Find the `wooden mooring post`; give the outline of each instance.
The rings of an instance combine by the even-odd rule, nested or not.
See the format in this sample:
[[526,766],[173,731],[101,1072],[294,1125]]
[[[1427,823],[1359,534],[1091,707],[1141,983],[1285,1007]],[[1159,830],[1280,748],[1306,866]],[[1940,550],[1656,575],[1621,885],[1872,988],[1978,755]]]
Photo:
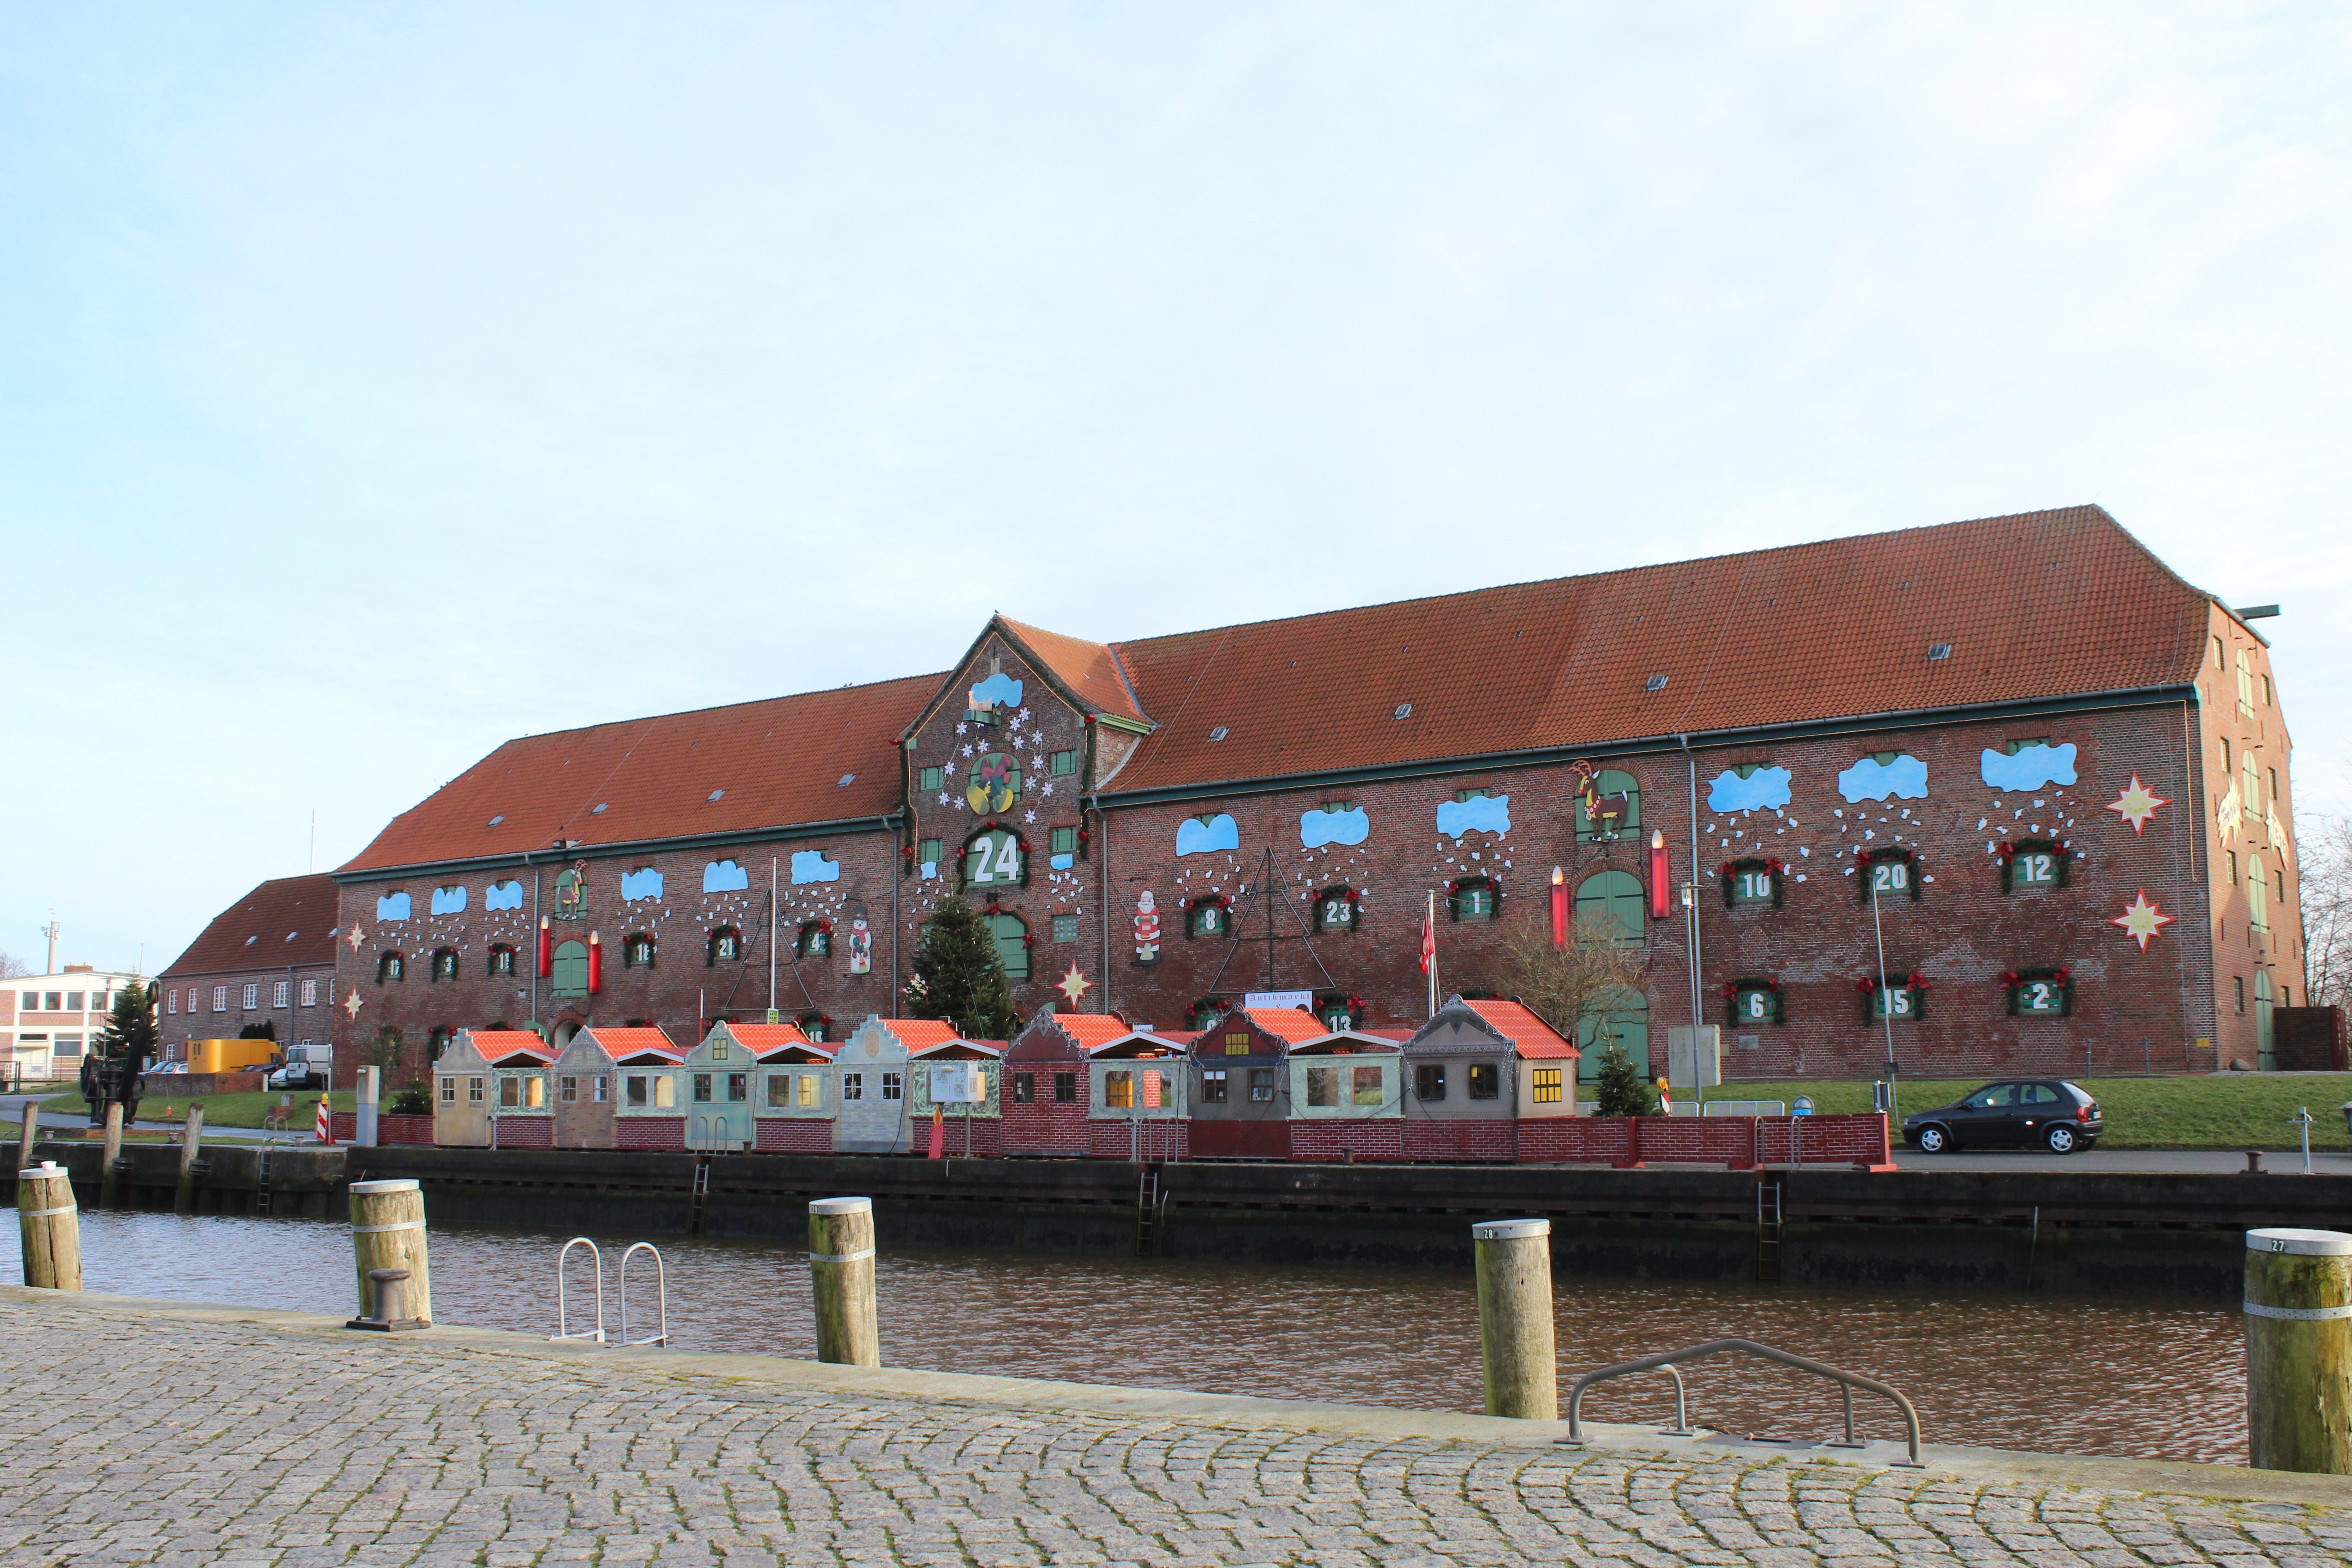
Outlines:
[[1486,1414],[1494,1415],[1546,1420],[1558,1419],[1558,1382],[1549,1219],[1534,1218],[1478,1223],[1473,1226]]
[[2352,1476],[2352,1234],[2313,1229],[2274,1228],[2248,1230],[2243,1298],[2250,1460],[2256,1468]]
[[19,1169],[16,1198],[20,1221],[23,1278],[28,1287],[78,1291],[83,1289],[76,1202],[66,1168],[46,1161],[40,1166]]
[[431,1307],[425,1214],[420,1183],[413,1178],[352,1182],[348,1188],[359,1319],[382,1321],[376,1282],[371,1277],[375,1270],[407,1270],[401,1293],[402,1320],[431,1321]]
[[192,1103],[187,1112],[180,1156],[174,1203],[174,1213],[184,1215],[194,1213],[194,1195],[197,1164],[199,1161],[205,1113],[202,1102]]
[[38,1099],[27,1099],[22,1109],[19,1153],[16,1161],[20,1168],[33,1164],[35,1147],[38,1138]]
[[814,1200],[809,1205],[809,1245],[819,1362],[869,1366],[880,1365],[875,1276],[876,1246],[872,1198],[860,1196]]
[[118,1206],[118,1191],[121,1173],[119,1169],[123,1132],[123,1106],[120,1100],[111,1100],[106,1106],[102,1151],[100,1206],[110,1211]]

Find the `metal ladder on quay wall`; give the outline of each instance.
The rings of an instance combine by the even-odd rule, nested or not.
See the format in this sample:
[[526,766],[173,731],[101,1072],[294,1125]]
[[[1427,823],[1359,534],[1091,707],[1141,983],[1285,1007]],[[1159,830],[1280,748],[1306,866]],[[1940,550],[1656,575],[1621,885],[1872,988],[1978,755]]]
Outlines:
[[1161,1178],[1161,1166],[1157,1161],[1141,1164],[1139,1175],[1137,1233],[1135,1255],[1140,1258],[1158,1257],[1164,1228],[1168,1194]]
[[260,1149],[257,1176],[257,1188],[254,1195],[252,1212],[255,1215],[267,1216],[273,1215],[273,1198],[270,1182],[273,1146],[265,1141]]
[[692,1182],[688,1224],[688,1235],[701,1236],[709,1200],[712,1158],[708,1152],[696,1155]]
[[1756,1279],[1760,1283],[1779,1283],[1781,1279],[1781,1246],[1783,1217],[1784,1175],[1780,1172],[1759,1171],[1756,1192],[1757,1214]]

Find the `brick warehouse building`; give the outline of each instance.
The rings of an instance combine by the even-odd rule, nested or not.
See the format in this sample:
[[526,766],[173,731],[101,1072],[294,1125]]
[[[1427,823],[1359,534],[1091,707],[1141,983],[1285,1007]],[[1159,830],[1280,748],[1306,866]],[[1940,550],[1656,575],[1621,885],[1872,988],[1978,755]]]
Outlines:
[[[1883,1061],[1888,1012],[1903,1072],[2198,1070],[2263,1054],[2270,1011],[2303,990],[2285,735],[2264,640],[2235,612],[2181,581],[2096,507],[1968,521],[1104,646],[993,618],[954,671],[514,740],[394,822],[339,871],[337,1061],[393,1029],[414,1063],[462,1026],[535,1024],[560,1041],[583,1024],[654,1023],[689,1041],[711,1020],[780,1014],[833,1037],[894,1003],[925,914],[950,889],[989,912],[1024,1015],[1047,1005],[1179,1028],[1254,990],[1309,990],[1318,1010],[1382,1027],[1424,1016],[1419,929],[1433,894],[1447,989],[1501,991],[1499,944],[1515,922],[1547,921],[1555,867],[1580,925],[1643,949],[1648,984],[1600,1021],[1639,1055],[1694,1011],[1725,1026],[1727,1078],[1870,1073]],[[1682,899],[1693,882],[1698,916],[1696,967]]]

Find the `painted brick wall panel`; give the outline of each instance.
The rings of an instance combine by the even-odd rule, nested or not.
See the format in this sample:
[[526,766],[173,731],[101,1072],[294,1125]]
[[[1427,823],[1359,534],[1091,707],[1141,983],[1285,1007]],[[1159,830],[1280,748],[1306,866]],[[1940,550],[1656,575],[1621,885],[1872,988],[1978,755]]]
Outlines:
[[495,1147],[522,1149],[551,1148],[553,1122],[550,1117],[502,1117],[494,1119]]
[[684,1118],[626,1117],[614,1120],[615,1147],[621,1149],[651,1150],[684,1150],[686,1146],[686,1123]]
[[761,1152],[831,1153],[834,1141],[834,1125],[831,1120],[815,1118],[755,1118],[755,1147]]
[[1403,1158],[1402,1118],[1298,1120],[1290,1126],[1291,1158],[1295,1161],[1338,1162],[1351,1157],[1356,1160],[1396,1160]]

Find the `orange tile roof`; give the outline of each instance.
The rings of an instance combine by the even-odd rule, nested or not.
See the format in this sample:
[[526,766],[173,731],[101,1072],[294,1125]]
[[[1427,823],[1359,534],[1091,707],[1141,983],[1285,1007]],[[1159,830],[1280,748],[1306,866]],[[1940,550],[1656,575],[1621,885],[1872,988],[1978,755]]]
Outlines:
[[912,1053],[962,1040],[951,1021],[944,1020],[892,1018],[881,1020],[882,1025]]
[[1235,1009],[1243,1014],[1256,1026],[1291,1044],[1324,1037],[1330,1032],[1322,1022],[1301,1009],[1293,1008]]
[[1118,657],[1111,647],[1017,623],[1000,615],[995,620],[1090,711],[1113,713],[1134,721],[1146,718],[1119,667]]
[[390,824],[342,872],[545,851],[558,838],[577,840],[582,847],[880,816],[898,808],[901,791],[897,736],[946,677],[929,675],[553,732],[510,741]]
[[196,939],[159,977],[172,977],[224,971],[333,965],[334,931],[338,922],[338,890],[331,874],[318,874],[266,880],[215,918]]
[[759,1022],[725,1025],[731,1037],[759,1057],[782,1049],[795,1047],[818,1051],[827,1055],[833,1054],[838,1047],[814,1042],[794,1024]]
[[631,1053],[653,1050],[683,1055],[662,1029],[656,1026],[635,1026],[597,1027],[582,1032],[592,1035],[598,1045],[615,1059]]
[[528,1030],[477,1030],[467,1032],[470,1042],[478,1053],[493,1067],[502,1065],[516,1056],[531,1056],[542,1066],[553,1060],[556,1054],[536,1032]]
[[1464,1004],[1512,1040],[1519,1057],[1539,1058],[1580,1058],[1580,1051],[1530,1010],[1515,1001],[1470,1000]]
[[[1854,537],[1213,629],[1115,645],[1146,710],[1160,725],[1116,781],[1121,793],[1349,767],[1355,768],[2182,683],[2193,679],[2203,654],[2208,596],[2182,582],[2098,507],[2079,507]],[[1936,643],[1953,645],[1948,659],[1926,658]]]
[[[2176,576],[2099,507],[2084,506],[1891,531],[1108,644],[1066,637],[996,616],[992,622],[1090,709],[1154,723],[1116,780],[1118,797],[1322,772],[1608,745],[1815,721],[2188,684],[2200,667],[2210,597]],[[343,873],[543,852],[559,837],[593,847],[879,816],[900,805],[898,738],[946,689],[939,674],[533,736],[509,742],[388,826]]]
[[1122,1018],[1114,1014],[1073,1014],[1057,1013],[1053,1016],[1053,1022],[1082,1049],[1089,1052],[1133,1032]]

